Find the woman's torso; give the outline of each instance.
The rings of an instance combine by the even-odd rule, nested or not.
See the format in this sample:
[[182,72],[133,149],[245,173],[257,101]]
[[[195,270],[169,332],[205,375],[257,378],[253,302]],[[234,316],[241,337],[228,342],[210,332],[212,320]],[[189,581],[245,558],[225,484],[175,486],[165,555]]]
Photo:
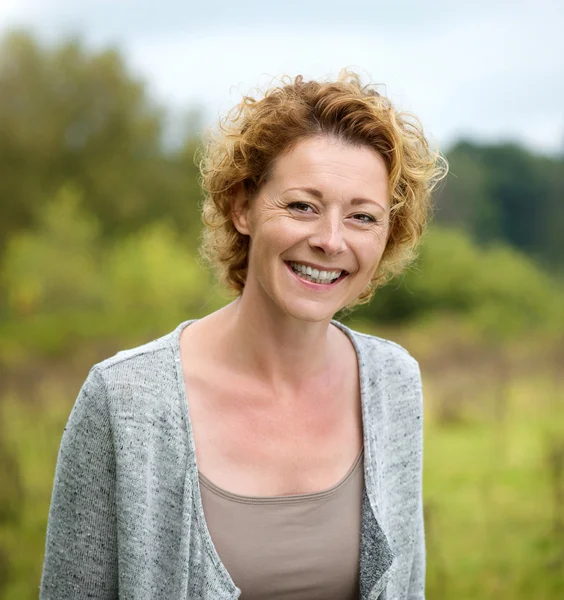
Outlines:
[[361,453],[363,442],[361,404],[356,354],[350,342],[338,336],[340,361],[330,369],[331,375],[291,399],[277,397],[258,383],[220,366],[209,346],[204,348],[198,330],[187,327],[181,343],[183,373],[199,472],[204,511],[212,539],[220,557],[245,598],[259,598],[264,590],[269,590],[270,597],[323,598],[330,587],[337,598],[347,599],[357,597],[358,587],[361,504],[364,482]]

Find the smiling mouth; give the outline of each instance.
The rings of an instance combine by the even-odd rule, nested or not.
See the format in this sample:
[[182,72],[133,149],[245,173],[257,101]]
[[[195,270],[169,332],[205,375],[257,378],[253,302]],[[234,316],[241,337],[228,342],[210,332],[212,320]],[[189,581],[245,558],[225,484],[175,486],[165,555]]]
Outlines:
[[322,286],[330,286],[334,285],[343,279],[348,275],[348,271],[339,269],[330,271],[322,271],[323,275],[321,278],[312,276],[315,274],[319,275],[319,271],[317,270],[308,269],[308,271],[312,271],[312,273],[305,273],[302,265],[293,261],[284,261],[287,266],[294,274],[297,277],[303,281]]

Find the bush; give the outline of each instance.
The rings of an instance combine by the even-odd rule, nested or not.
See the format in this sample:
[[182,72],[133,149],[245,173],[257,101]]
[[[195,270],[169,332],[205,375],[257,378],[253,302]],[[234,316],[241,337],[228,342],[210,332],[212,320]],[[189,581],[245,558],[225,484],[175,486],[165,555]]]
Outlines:
[[435,227],[425,236],[418,262],[397,281],[378,291],[372,304],[359,308],[358,313],[377,321],[401,321],[426,318],[435,313],[453,313],[471,321],[479,328],[496,335],[504,335],[522,332],[532,328],[564,329],[564,292],[560,286],[531,260],[511,248],[499,245],[482,249],[461,231]]
[[78,190],[67,186],[43,206],[37,229],[16,234],[8,243],[0,275],[0,282],[6,302],[4,308],[5,318],[0,321],[0,336],[5,342],[2,354],[17,352],[14,340],[43,353],[59,352],[86,338],[147,335],[174,327],[181,320],[208,312],[221,304],[211,285],[211,275],[201,267],[188,249],[193,240],[183,240],[171,225],[161,222],[149,224],[137,232],[115,242],[104,242],[98,234],[97,221],[83,209]]

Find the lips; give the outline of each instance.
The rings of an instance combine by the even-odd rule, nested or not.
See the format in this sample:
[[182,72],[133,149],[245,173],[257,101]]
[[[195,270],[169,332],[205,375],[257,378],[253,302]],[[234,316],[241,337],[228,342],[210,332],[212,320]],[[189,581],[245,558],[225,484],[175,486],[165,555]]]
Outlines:
[[333,288],[349,274],[344,269],[340,276],[335,280],[331,283],[317,283],[303,278],[298,275],[293,269],[290,262],[284,261],[289,271],[296,280],[307,287],[311,289],[318,290],[329,290]]

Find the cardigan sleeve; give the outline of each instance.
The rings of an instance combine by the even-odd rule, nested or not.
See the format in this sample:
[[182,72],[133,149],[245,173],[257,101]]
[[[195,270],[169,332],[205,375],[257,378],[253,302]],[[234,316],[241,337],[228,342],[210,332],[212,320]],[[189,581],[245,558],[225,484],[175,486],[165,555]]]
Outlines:
[[417,470],[418,476],[417,508],[415,526],[414,552],[409,585],[407,600],[424,600],[425,596],[426,554],[424,516],[422,487],[423,469],[423,400],[421,376],[418,366],[417,369],[418,375],[417,377],[419,390],[418,395],[419,400],[418,405],[419,413],[418,450],[417,454],[418,460]]
[[40,589],[40,600],[59,600],[63,598],[113,600],[118,598],[117,537],[115,495],[115,459],[106,387],[100,373],[93,367],[81,389],[74,405],[63,433],[58,455],[48,520],[44,560]]
[[424,600],[425,596],[425,582],[426,560],[424,526],[422,504],[421,503],[417,522],[413,561],[411,571],[409,588],[407,600]]

